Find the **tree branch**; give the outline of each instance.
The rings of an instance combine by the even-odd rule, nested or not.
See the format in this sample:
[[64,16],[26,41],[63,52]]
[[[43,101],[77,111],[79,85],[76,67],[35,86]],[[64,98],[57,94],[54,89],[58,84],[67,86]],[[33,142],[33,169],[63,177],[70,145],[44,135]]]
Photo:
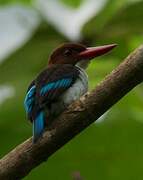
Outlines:
[[131,55],[127,57],[123,63],[122,63],[101,82],[96,88],[96,89],[86,95],[79,100],[75,102],[64,112],[56,119],[53,122],[48,130],[44,133],[44,137],[37,143],[33,145],[31,139],[31,138],[27,140],[23,143],[19,145],[9,153],[0,160],[0,179],[6,180],[19,179],[25,176],[34,168],[44,161],[56,151],[60,148],[71,139],[92,123],[102,115],[106,111],[119,100],[134,87],[143,81],[143,44],[139,48],[134,51]]

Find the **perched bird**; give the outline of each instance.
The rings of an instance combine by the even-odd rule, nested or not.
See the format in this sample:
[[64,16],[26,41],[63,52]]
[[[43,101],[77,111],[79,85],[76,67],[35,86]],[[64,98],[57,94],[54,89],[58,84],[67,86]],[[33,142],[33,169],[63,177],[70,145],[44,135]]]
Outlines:
[[92,58],[102,55],[106,53],[116,46],[116,44],[107,45],[89,48],[83,45],[74,43],[68,43],[62,45],[55,50],[53,52],[50,57],[48,62],[48,66],[33,80],[28,89],[25,99],[24,103],[26,112],[29,120],[33,123],[33,143],[37,142],[37,141],[42,135],[46,127],[50,124],[50,119],[56,116],[60,113],[70,104],[74,101],[78,99],[87,92],[88,88],[88,78],[86,73],[84,70]]

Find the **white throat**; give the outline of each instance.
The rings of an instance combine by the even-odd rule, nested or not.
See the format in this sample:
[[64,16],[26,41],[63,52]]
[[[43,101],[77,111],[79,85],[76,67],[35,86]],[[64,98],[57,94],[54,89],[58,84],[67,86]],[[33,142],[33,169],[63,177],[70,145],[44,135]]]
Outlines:
[[85,70],[85,68],[86,70],[89,65],[91,61],[92,60],[83,60],[79,62],[75,65]]

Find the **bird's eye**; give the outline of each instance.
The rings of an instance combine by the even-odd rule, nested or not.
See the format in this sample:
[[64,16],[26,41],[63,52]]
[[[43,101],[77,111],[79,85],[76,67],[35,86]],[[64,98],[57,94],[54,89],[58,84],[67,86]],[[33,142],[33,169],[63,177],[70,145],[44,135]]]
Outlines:
[[64,55],[67,56],[68,56],[72,55],[72,51],[68,49],[64,51]]

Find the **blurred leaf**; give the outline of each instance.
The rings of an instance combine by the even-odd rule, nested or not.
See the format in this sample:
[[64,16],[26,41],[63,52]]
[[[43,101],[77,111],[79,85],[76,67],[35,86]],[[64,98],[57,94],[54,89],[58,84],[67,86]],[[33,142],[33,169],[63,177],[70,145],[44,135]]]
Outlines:
[[4,102],[5,101],[10,98],[14,97],[15,93],[15,91],[14,87],[6,85],[2,85],[4,86],[0,86],[0,107]]
[[73,0],[60,0],[61,2],[71,7],[76,8],[80,6],[81,4],[81,2],[82,4],[84,0],[75,0],[77,1]]
[[116,1],[112,0],[108,0],[106,3],[106,4],[102,10],[102,11],[99,12],[97,16],[93,17],[85,26],[83,30],[83,34],[88,37],[92,37],[94,35],[98,33],[100,33],[100,31],[103,31],[105,25],[109,23],[109,22],[119,10],[120,9],[124,6],[125,6],[125,3],[127,0]]
[[87,32],[87,36],[91,36],[95,35],[97,36],[101,36],[105,38],[120,38],[125,36],[129,37],[132,33],[142,33],[143,29],[143,23],[141,18],[143,15],[143,1],[141,1],[134,3],[129,3],[125,4],[124,1],[120,1],[120,3],[116,1],[116,3],[112,1],[109,1],[109,2],[103,11],[94,19],[87,24],[85,28],[85,35]]
[[35,0],[35,5],[42,15],[46,21],[50,23],[60,32],[71,41],[80,41],[82,37],[81,35],[81,31],[85,23],[89,21],[90,18],[97,15],[97,13],[99,13],[105,4],[107,0],[93,1],[95,0],[84,0],[81,4],[79,8],[74,9],[68,6],[66,6],[58,0],[52,0],[54,1],[48,0]]
[[116,37],[121,38],[126,36],[126,38],[127,38],[133,35],[135,36],[136,35],[142,34],[143,30],[143,23],[141,18],[143,15],[143,1],[135,3],[134,3],[120,10],[112,19],[106,26],[106,31],[104,31],[104,35],[108,37]]
[[31,0],[0,0],[0,5],[10,4],[17,3],[31,4]]
[[1,48],[0,55],[0,61],[4,60],[6,58],[17,49],[19,48],[28,41],[38,27],[40,23],[40,19],[41,20],[37,12],[33,9],[29,7],[20,5],[13,5],[9,6],[5,6],[0,8],[0,50]]

